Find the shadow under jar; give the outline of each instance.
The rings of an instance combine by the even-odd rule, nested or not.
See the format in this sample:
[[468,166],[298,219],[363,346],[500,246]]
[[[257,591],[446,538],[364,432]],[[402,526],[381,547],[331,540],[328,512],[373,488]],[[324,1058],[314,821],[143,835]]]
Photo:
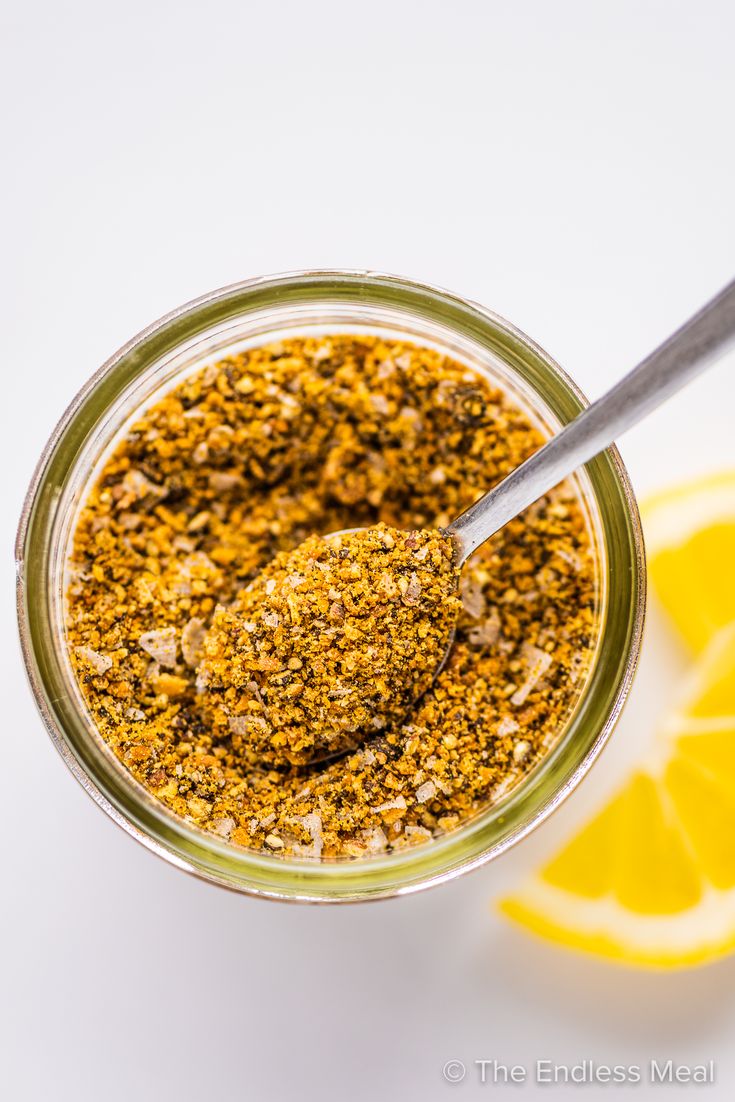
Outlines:
[[[83,697],[70,660],[67,636],[69,561],[79,514],[97,477],[132,423],[181,382],[211,364],[265,344],[335,335],[367,336],[432,349],[483,377],[546,436],[574,417],[585,404],[582,394],[547,355],[509,323],[476,305],[441,290],[394,277],[364,272],[316,271],[252,280],[206,295],[156,322],[117,353],[75,398],[47,445],[29,490],[18,534],[18,608],[22,646],[33,692],[50,735],[75,776],[94,799],[123,828],[164,859],[220,885],[273,898],[302,901],[355,901],[401,894],[439,883],[497,856],[543,821],[583,777],[610,735],[630,687],[638,655],[644,612],[644,557],[637,510],[626,472],[614,448],[595,459],[570,482],[588,527],[596,574],[595,628],[589,658],[565,715],[530,769],[520,770],[513,784],[500,785],[458,826],[424,841],[362,856],[310,857],[306,846],[285,856],[245,847],[198,827],[192,817],[176,814],[132,776],[101,736]],[[380,518],[380,510],[360,517],[358,524]]]

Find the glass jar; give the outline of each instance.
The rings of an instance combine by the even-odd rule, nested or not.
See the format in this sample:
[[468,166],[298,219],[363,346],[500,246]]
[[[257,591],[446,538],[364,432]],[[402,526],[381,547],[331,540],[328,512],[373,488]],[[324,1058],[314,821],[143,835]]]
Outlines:
[[580,781],[608,739],[630,688],[640,646],[645,600],[644,556],[637,508],[627,475],[615,448],[594,459],[576,478],[598,542],[600,581],[599,634],[595,660],[579,699],[554,746],[531,772],[500,801],[457,830],[426,844],[381,856],[321,862],[272,856],[232,846],[175,816],[132,778],[98,735],[85,710],[67,656],[63,628],[66,557],[75,517],[95,469],[141,406],[208,361],[265,341],[321,332],[372,332],[432,345],[490,375],[547,431],[556,430],[582,410],[586,400],[572,382],[539,347],[499,316],[447,292],[399,278],[360,271],[314,271],[250,280],[203,296],[154,323],[115,354],[86,385],[67,410],[45,448],[26,498],[17,541],[19,624],[24,657],[35,698],[51,738],[72,772],[91,796],[118,824],[159,856],[216,884],[273,898],[306,901],[355,901],[406,893],[450,879],[497,856],[542,822]]

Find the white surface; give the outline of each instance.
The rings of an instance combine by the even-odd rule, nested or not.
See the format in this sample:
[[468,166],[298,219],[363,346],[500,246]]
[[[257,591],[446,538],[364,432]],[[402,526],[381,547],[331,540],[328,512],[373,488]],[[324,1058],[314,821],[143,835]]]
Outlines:
[[[149,321],[200,292],[258,273],[321,265],[379,268],[437,282],[495,308],[538,339],[594,396],[734,275],[732,4],[722,2],[428,2],[194,3],[47,3],[6,4],[2,40],[4,286],[2,434],[4,545],[2,799],[3,874],[0,1092],[10,1100],[144,1100],[439,1099],[481,1093],[474,1068],[457,1087],[442,1082],[446,1060],[648,1062],[652,1057],[719,1064],[714,1088],[656,1087],[656,1095],[731,1097],[735,1084],[735,960],[678,976],[637,974],[558,951],[506,927],[491,911],[490,899],[534,864],[614,782],[670,696],[685,659],[654,623],[630,707],[602,763],[554,821],[502,861],[452,885],[408,900],[346,909],[284,907],[233,896],[187,878],[139,848],[100,813],[68,774],[43,732],[20,669],[10,589],[10,542],[26,484],[42,445],[69,398],[107,356]],[[626,438],[622,449],[639,492],[698,471],[735,464],[733,361],[729,360]],[[525,1087],[483,1090],[558,1097],[641,1096],[652,1087]]]

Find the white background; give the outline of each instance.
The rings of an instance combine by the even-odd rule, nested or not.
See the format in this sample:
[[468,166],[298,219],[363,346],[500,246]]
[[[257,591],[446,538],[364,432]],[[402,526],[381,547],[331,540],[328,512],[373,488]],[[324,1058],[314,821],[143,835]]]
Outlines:
[[[191,879],[147,854],[104,817],[72,779],[44,735],[20,669],[10,583],[10,542],[27,480],[51,427],[76,389],[127,338],[168,309],[216,286],[261,273],[323,265],[379,268],[448,286],[505,314],[544,346],[595,396],[735,274],[733,187],[734,10],[728,0],[572,2],[394,0],[279,2],[8,3],[2,32],[3,190],[2,517],[6,583],[2,593],[2,854],[0,1092],[9,1102],[119,1100],[439,1099],[483,1094],[472,1067],[463,1085],[445,1085],[440,1072],[445,1060],[646,1062],[651,1058],[718,1062],[715,1088],[656,1088],[656,1096],[732,1097],[735,1081],[735,960],[678,975],[636,973],[565,953],[505,926],[490,901],[537,863],[612,786],[650,734],[684,667],[684,655],[653,617],[633,698],[612,744],[583,787],[548,826],[501,861],[452,885],[405,900],[341,909],[288,907],[231,895]],[[683,476],[735,463],[732,358],[627,437],[621,446],[637,489],[643,493]],[[653,1089],[524,1087],[495,1093],[557,1097],[639,1096]]]

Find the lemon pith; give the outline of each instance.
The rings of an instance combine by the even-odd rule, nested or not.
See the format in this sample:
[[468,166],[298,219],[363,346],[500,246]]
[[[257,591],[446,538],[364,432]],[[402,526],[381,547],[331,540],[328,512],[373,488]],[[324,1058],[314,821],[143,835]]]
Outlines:
[[686,642],[695,653],[701,652],[716,632],[735,620],[735,471],[698,479],[681,487],[658,494],[642,505],[649,571],[653,590]]

